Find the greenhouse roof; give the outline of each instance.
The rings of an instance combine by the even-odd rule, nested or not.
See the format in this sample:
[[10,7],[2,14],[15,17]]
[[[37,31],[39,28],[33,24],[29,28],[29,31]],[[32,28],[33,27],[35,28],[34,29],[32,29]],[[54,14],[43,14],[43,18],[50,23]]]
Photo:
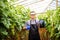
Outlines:
[[30,8],[31,11],[35,11],[37,13],[45,12],[47,10],[51,9],[55,9],[56,8],[56,4],[55,0],[20,0],[16,2],[15,1],[15,5],[22,5],[27,8]]

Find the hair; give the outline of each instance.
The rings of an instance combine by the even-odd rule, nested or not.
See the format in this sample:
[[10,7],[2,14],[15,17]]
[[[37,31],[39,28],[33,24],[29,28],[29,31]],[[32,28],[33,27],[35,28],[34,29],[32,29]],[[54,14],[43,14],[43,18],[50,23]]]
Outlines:
[[31,11],[30,13],[35,13],[35,11]]

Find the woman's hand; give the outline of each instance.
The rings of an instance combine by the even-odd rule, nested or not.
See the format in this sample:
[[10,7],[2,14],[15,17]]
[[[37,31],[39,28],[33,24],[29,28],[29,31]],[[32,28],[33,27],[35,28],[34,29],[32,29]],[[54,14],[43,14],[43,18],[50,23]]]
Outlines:
[[23,29],[26,29],[26,27],[23,27]]

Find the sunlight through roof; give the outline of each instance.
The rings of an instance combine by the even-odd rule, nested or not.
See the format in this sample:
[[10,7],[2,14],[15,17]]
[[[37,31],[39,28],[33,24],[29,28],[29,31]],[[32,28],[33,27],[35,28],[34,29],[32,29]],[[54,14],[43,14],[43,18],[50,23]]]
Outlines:
[[[52,0],[25,0],[25,1],[23,0],[23,2],[21,0],[17,2],[16,2],[16,5],[23,5],[24,7],[26,7],[26,8],[30,8],[31,11],[35,11],[37,13],[45,12],[47,8],[52,1]],[[17,4],[18,3],[18,4]]]

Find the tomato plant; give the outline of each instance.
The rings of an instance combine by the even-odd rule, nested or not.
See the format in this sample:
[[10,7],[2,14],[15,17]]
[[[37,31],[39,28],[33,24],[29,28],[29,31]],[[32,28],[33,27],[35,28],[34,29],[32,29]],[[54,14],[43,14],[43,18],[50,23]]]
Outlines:
[[7,38],[11,38],[9,39],[14,40],[13,37],[16,36],[16,33],[21,31],[23,26],[24,26],[25,20],[26,22],[29,18],[28,14],[30,11],[30,10],[25,8],[22,6],[17,6],[15,7],[12,5],[6,0],[1,0],[0,3],[0,39],[3,40]]
[[[48,11],[44,13],[39,15],[38,18],[40,19],[44,19],[46,22],[46,28],[50,34],[50,36],[51,40],[59,40],[60,36],[60,7],[59,7],[55,10],[48,10]],[[43,17],[42,18],[42,16],[43,16]]]

